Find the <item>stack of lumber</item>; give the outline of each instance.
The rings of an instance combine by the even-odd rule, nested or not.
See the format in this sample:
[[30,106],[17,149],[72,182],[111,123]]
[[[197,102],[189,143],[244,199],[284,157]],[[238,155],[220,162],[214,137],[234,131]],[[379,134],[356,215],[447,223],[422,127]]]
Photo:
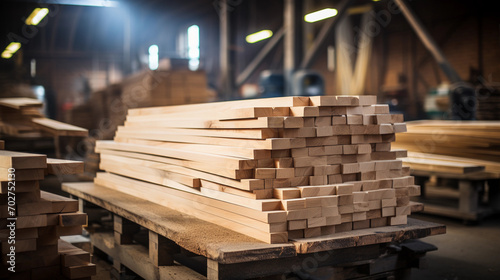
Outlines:
[[500,174],[500,121],[435,121],[427,120],[425,121],[408,122],[408,132],[397,136],[397,140],[392,146],[396,148],[405,149],[409,151],[408,158],[403,159],[405,164],[415,170],[460,174],[480,172],[484,172]]
[[123,90],[122,95],[125,104],[129,105],[128,108],[147,107],[154,106],[187,104],[213,101],[215,97],[213,93],[207,89],[207,81],[205,71],[175,70],[170,71],[144,71],[129,77],[123,81]]
[[44,117],[39,109],[43,106],[43,103],[36,99],[17,97],[12,98],[0,98],[0,132],[9,136],[22,137],[40,137],[46,134],[53,136],[87,136],[89,132],[85,129],[50,119]]
[[39,190],[39,181],[44,179],[45,174],[73,174],[83,171],[83,164],[79,162],[54,159],[47,159],[45,155],[30,154],[1,150],[0,155],[0,179],[1,183],[0,194],[0,241],[2,252],[2,260],[0,278],[5,279],[87,279],[96,274],[96,266],[90,262],[90,254],[61,240],[61,236],[75,235],[82,234],[82,226],[87,224],[87,215],[78,211],[78,201]]
[[286,97],[138,109],[129,110],[125,125],[119,127],[113,141],[98,141],[96,147],[101,156],[100,166],[107,173],[98,173],[94,181],[97,185],[121,191],[201,218],[269,243],[286,242],[290,239],[313,237],[364,228],[404,224],[411,212],[409,197],[419,195],[420,189],[409,174],[409,168],[403,168],[400,157],[406,156],[405,151],[391,151],[391,143],[395,138],[395,133],[407,131],[401,115],[390,115],[388,105],[377,105],[375,96],[320,96],[316,97]]
[[[119,83],[113,84],[92,93],[89,101],[66,112],[65,121],[74,125],[78,125],[95,131],[94,135],[85,141],[89,148],[83,156],[86,166],[85,179],[94,178],[98,168],[99,158],[93,153],[95,140],[107,140],[112,139],[118,126],[124,124],[128,109],[155,106],[163,106],[209,102],[216,100],[216,93],[207,87],[207,78],[204,71],[192,71],[175,66],[171,67],[166,66],[161,70],[150,70],[142,71],[127,77]],[[168,64],[172,64],[180,66],[183,62],[172,59],[164,62]]]

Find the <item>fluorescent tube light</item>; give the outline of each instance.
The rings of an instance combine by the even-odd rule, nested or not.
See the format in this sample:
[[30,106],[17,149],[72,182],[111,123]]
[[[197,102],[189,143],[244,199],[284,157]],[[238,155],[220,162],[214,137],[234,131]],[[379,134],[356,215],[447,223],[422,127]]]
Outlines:
[[269,38],[273,35],[273,32],[270,30],[262,30],[255,33],[246,36],[246,41],[249,43],[255,43],[262,40]]
[[319,21],[336,16],[338,13],[339,12],[335,9],[331,8],[327,8],[314,12],[310,13],[304,16],[304,19],[305,21],[310,23]]
[[30,15],[26,20],[25,23],[28,25],[38,25],[49,12],[48,8],[36,8]]

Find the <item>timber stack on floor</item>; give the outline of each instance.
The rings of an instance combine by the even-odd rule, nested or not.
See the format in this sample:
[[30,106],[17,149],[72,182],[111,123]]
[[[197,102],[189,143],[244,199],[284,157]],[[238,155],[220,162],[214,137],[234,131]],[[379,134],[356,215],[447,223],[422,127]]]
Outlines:
[[98,173],[94,182],[98,185],[114,189],[190,214],[268,243],[282,243],[292,239],[312,237],[365,228],[405,224],[411,212],[409,197],[419,195],[420,191],[399,158],[406,156],[406,151],[391,150],[391,142],[395,140],[395,133],[407,131],[401,115],[390,115],[388,105],[377,105],[375,96],[320,96],[316,97],[286,97],[138,109],[129,110],[125,125],[118,128],[114,141],[98,141],[96,149],[101,155],[101,167],[107,173]]
[[82,225],[87,224],[87,215],[78,211],[78,201],[40,190],[39,183],[47,174],[62,175],[83,172],[83,163],[79,162],[53,159],[47,159],[45,155],[30,154],[1,150],[0,155],[0,179],[1,183],[0,192],[0,240],[2,251],[2,259],[0,279],[88,279],[97,272],[94,264],[90,263],[90,254],[60,239],[61,236],[82,234]]

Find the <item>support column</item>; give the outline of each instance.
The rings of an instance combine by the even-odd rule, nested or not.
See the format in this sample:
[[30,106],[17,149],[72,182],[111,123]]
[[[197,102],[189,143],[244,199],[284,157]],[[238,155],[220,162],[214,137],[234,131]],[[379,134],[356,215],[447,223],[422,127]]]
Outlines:
[[292,95],[292,81],[293,75],[298,66],[302,52],[302,0],[285,0],[284,15],[284,27],[285,31],[284,46],[284,67],[285,89],[285,95],[289,96]]
[[478,187],[485,182],[481,181],[459,180],[459,190],[460,194],[459,201],[459,211],[462,213],[473,214],[477,214],[479,197],[478,194]]
[[229,100],[233,99],[233,91],[231,70],[230,55],[229,47],[230,45],[230,18],[229,7],[227,1],[229,0],[220,0],[220,14],[219,12],[220,20],[219,30],[220,36],[220,92],[224,100]]

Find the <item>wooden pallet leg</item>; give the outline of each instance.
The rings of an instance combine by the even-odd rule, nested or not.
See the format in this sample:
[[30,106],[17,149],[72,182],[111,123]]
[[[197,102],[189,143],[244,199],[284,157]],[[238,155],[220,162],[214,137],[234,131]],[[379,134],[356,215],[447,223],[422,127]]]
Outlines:
[[482,184],[484,184],[484,181],[480,181],[460,180],[459,183],[459,190],[460,194],[459,201],[459,211],[462,213],[472,214],[475,215],[477,214],[478,206],[479,193],[478,187]]
[[82,198],[78,198],[78,208],[80,212],[84,212],[84,200]]
[[180,252],[179,246],[174,242],[152,231],[149,231],[149,256],[151,260],[155,266],[169,266],[174,264],[174,260],[173,255]]
[[500,180],[498,179],[494,179],[492,180],[488,180],[489,189],[488,198],[490,207],[492,208],[494,212],[500,212]]
[[116,215],[114,215],[114,233],[115,241],[116,243],[121,245],[126,244],[132,244],[133,242],[133,235],[139,231],[140,230],[140,226],[126,219],[124,219],[120,216]]
[[113,259],[113,267],[110,271],[110,275],[111,279],[115,279],[119,280],[122,278],[121,276],[123,272],[123,267],[121,262],[117,259]]
[[223,277],[221,274],[220,266],[222,266],[216,261],[212,261],[214,260],[207,259],[207,279],[210,280],[216,280],[223,279]]

